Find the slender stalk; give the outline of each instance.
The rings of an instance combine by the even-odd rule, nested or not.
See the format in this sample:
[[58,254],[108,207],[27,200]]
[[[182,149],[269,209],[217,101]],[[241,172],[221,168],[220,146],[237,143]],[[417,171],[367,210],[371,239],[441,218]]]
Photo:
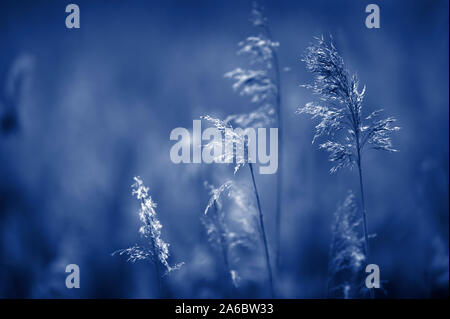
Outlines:
[[[281,262],[281,210],[282,182],[282,169],[283,165],[282,161],[283,157],[283,136],[281,110],[281,85],[279,64],[277,52],[273,49],[272,54],[273,54],[272,59],[275,80],[276,92],[276,108],[278,127],[278,142],[279,148],[278,161],[277,182],[276,205],[276,240],[275,238],[276,251],[275,260],[277,269],[279,269]],[[271,31],[267,24],[265,24],[264,27],[266,33],[271,42],[272,40],[272,36]]]
[[364,245],[366,257],[367,259],[369,255],[369,253],[368,236],[367,223],[366,215],[365,200],[363,184],[362,177],[362,173],[361,166],[359,163],[358,165],[359,179],[361,196],[362,200],[362,214],[363,218],[364,238]]
[[281,207],[282,185],[283,149],[283,136],[281,112],[281,96],[280,92],[281,88],[279,67],[277,55],[275,51],[274,53],[274,66],[277,90],[276,100],[277,104],[276,111],[277,109],[279,147],[278,162],[279,163],[277,175],[277,185],[276,208],[276,266],[278,270],[281,263]]
[[253,169],[253,164],[249,163],[253,185],[258,207],[260,224],[263,241],[265,251],[265,255],[266,263],[268,274],[271,293],[272,298],[274,298],[273,278],[272,273],[272,269],[271,267],[269,254],[267,241],[264,224],[263,217],[263,215],[261,207],[260,200],[255,181]]
[[155,274],[158,288],[158,292],[159,298],[163,298],[164,296],[163,297],[162,283],[162,279],[160,273],[159,265],[157,261],[154,262],[155,270]]
[[[367,223],[366,212],[365,199],[363,183],[362,171],[361,164],[361,154],[360,152],[358,139],[357,138],[358,159],[357,163],[359,175],[359,180],[361,196],[362,210],[363,221],[364,241],[364,246],[366,258],[366,264],[368,264],[369,256],[369,243],[368,234]],[[373,300],[375,298],[374,293],[373,288],[369,290],[370,296]]]

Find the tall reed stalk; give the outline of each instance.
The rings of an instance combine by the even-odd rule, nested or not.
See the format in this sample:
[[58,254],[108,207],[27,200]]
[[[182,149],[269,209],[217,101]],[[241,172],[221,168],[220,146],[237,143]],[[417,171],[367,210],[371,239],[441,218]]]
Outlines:
[[[272,70],[273,77],[275,108],[278,131],[278,148],[279,152],[278,157],[278,166],[276,188],[276,210],[275,215],[276,219],[275,232],[275,264],[278,270],[281,264],[281,231],[282,201],[282,194],[283,176],[282,172],[283,166],[283,131],[281,105],[281,82],[279,61],[277,51],[273,48],[269,57],[270,62],[268,64]],[[259,6],[257,2],[253,2],[252,15],[251,20],[256,27],[261,27],[269,43],[275,43],[272,34],[268,21],[263,12],[263,8]]]
[[[357,162],[359,177],[359,182],[361,198],[363,223],[364,243],[364,248],[367,264],[369,260],[369,238],[367,224],[366,210],[365,199],[363,181],[362,171],[361,164],[361,154],[362,153],[358,152],[358,158]],[[371,299],[375,299],[375,294],[373,289],[369,289],[369,291]]]
[[[312,118],[321,118],[320,123],[315,127],[316,131],[313,142],[320,136],[328,136],[328,140],[320,145],[320,148],[330,152],[329,159],[334,165],[330,170],[332,174],[345,167],[352,167],[356,164],[358,169],[361,198],[364,239],[365,260],[367,264],[369,257],[369,239],[367,223],[367,217],[362,170],[362,154],[365,149],[369,148],[391,152],[397,151],[392,145],[391,134],[401,128],[393,125],[397,120],[393,117],[382,119],[378,118],[383,110],[377,110],[364,118],[362,114],[366,88],[359,89],[359,81],[357,75],[350,75],[344,64],[344,61],[331,40],[328,44],[323,37],[316,38],[317,42],[309,46],[303,59],[307,69],[314,75],[314,82],[303,86],[319,96],[319,101],[311,102],[298,109],[298,113],[312,114]],[[375,296],[372,288],[370,289],[371,298]]]
[[252,181],[258,209],[260,226],[261,230],[261,235],[263,239],[264,248],[265,254],[266,265],[268,273],[269,284],[270,286],[271,296],[273,299],[275,295],[274,291],[273,280],[272,269],[270,261],[269,253],[266,235],[264,224],[264,220],[260,202],[260,200],[255,180],[253,169],[253,164],[249,163],[250,172],[251,172]]

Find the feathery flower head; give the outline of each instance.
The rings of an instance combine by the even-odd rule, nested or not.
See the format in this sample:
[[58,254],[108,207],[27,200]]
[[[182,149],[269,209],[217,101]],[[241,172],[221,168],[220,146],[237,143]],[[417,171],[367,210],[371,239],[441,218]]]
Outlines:
[[257,2],[259,1],[254,1],[252,4],[252,8],[250,18],[250,22],[252,22],[255,27],[259,27],[259,26],[263,27],[267,25],[268,19],[264,15],[264,8]]
[[[210,198],[204,213],[205,217],[203,221],[207,230],[208,236],[211,242],[219,242],[221,236],[224,241],[232,248],[239,245],[250,246],[252,242],[256,241],[258,230],[256,216],[256,209],[253,204],[249,199],[247,195],[250,191],[244,186],[239,183],[228,180],[227,181],[217,187],[217,188],[205,182],[205,184],[210,190]],[[224,208],[223,201],[225,198],[228,200]]]
[[274,118],[275,114],[274,108],[270,104],[266,104],[249,113],[233,114],[228,116],[224,121],[226,123],[233,124],[236,126],[243,128],[249,128],[249,127],[257,129],[258,128],[268,127],[275,122]]
[[118,253],[120,255],[127,255],[128,257],[127,261],[134,262],[140,260],[151,260],[154,262],[159,262],[166,270],[166,274],[181,267],[185,263],[179,263],[173,266],[168,263],[169,253],[169,244],[164,241],[161,237],[161,230],[162,226],[157,217],[155,209],[157,205],[152,199],[148,192],[149,192],[149,188],[144,185],[142,179],[139,177],[134,177],[135,182],[132,186],[132,195],[135,195],[138,200],[140,200],[141,207],[139,211],[139,215],[142,225],[139,230],[142,237],[148,239],[148,248],[142,247],[135,245],[129,248],[118,251],[112,254]]
[[247,39],[238,43],[240,48],[237,53],[239,55],[246,55],[250,56],[250,64],[262,64],[266,66],[270,69],[272,66],[272,61],[274,54],[274,50],[279,47],[279,42],[273,41],[263,35],[253,36],[247,37]]
[[385,119],[378,119],[382,110],[378,110],[363,119],[362,112],[362,107],[365,94],[365,86],[359,91],[359,81],[356,75],[350,76],[344,64],[344,60],[339,54],[332,41],[328,42],[322,37],[316,38],[317,42],[308,47],[302,60],[306,63],[306,69],[313,74],[314,80],[312,84],[302,85],[319,97],[318,101],[308,103],[303,107],[298,108],[297,114],[305,113],[311,115],[313,120],[317,118],[321,120],[316,126],[313,141],[322,136],[326,136],[331,139],[319,146],[329,152],[329,159],[335,165],[329,170],[333,173],[344,167],[352,167],[366,146],[374,149],[392,152],[398,151],[392,145],[391,134],[401,129],[393,124],[397,121],[393,116]]
[[349,191],[344,202],[340,205],[334,214],[334,223],[332,227],[333,239],[332,248],[334,248],[332,259],[332,269],[335,271],[339,271],[346,268],[350,268],[356,271],[361,267],[365,257],[363,246],[363,238],[361,234],[361,220],[358,206],[356,202],[356,198],[353,192]]
[[363,246],[363,238],[361,230],[362,226],[362,221],[359,215],[359,209],[356,203],[356,198],[352,191],[349,191],[344,202],[338,208],[334,214],[334,221],[332,227],[332,241],[330,246],[329,259],[328,276],[330,292],[342,289],[344,297],[349,297],[350,293],[358,293],[360,284],[358,275],[362,272],[363,264],[366,258]]
[[232,181],[228,180],[216,188],[212,185],[205,181],[205,185],[209,190],[210,197],[207,205],[204,211],[204,215],[201,219],[204,226],[206,230],[209,242],[217,249],[221,249],[226,250],[227,244],[226,239],[228,231],[227,226],[225,222],[225,216],[224,212],[222,208],[222,201],[221,197],[227,194],[232,185]]
[[233,183],[229,179],[217,188],[214,188],[214,186],[206,182],[205,181],[205,186],[210,189],[209,195],[210,193],[210,198],[204,212],[205,216],[207,214],[209,209],[215,204],[213,203],[217,203],[217,205],[221,206],[220,196],[225,193],[231,188],[232,184]]
[[206,230],[208,240],[214,248],[222,254],[225,264],[228,268],[231,281],[234,286],[238,287],[241,280],[237,269],[232,266],[238,267],[237,263],[242,252],[241,249],[254,250],[258,237],[256,215],[256,210],[253,204],[249,202],[246,189],[243,185],[228,180],[216,188],[205,181],[205,186],[210,189],[210,198],[201,220]]
[[251,97],[251,102],[255,103],[259,103],[267,100],[275,96],[277,90],[271,79],[265,70],[256,70],[236,68],[236,69],[226,73],[225,77],[231,79],[235,81],[232,87],[236,91],[240,91],[240,95],[244,96],[245,95]]
[[215,158],[216,162],[229,163],[233,163],[234,158],[237,160],[234,168],[234,174],[246,163],[245,156],[245,152],[248,148],[248,142],[245,138],[245,129],[240,133],[234,129],[230,124],[218,118],[216,118],[207,115],[199,117],[213,124],[222,134],[222,138],[219,142],[215,139],[203,146],[207,149],[212,150],[217,147],[223,151]]

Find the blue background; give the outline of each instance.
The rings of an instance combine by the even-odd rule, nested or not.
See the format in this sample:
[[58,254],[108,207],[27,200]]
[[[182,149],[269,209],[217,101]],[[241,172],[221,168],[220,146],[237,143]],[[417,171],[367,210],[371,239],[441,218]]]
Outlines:
[[[74,298],[109,297],[148,298],[159,297],[152,264],[143,262],[134,264],[110,253],[139,241],[138,203],[131,195],[132,177],[139,175],[149,187],[163,226],[163,238],[171,244],[171,263],[185,261],[183,268],[164,277],[163,297],[217,298],[227,296],[221,257],[210,247],[200,218],[209,198],[202,182],[208,180],[216,184],[232,176],[232,168],[221,165],[173,164],[169,157],[171,129],[179,126],[191,129],[193,120],[204,114],[226,115],[251,111],[254,106],[234,92],[224,73],[245,64],[245,59],[235,54],[238,42],[258,32],[248,23],[251,1],[76,1],[81,11],[81,29],[68,31],[65,26],[65,1],[21,1],[1,1],[0,8],[0,92],[4,93],[9,71],[20,58],[28,61],[24,84],[15,106],[18,126],[0,134],[0,297],[65,297]],[[371,242],[372,258],[380,267],[388,298],[448,297],[448,188],[449,184],[448,1],[375,1],[381,8],[381,29],[368,29],[364,26],[366,1],[316,1],[269,1],[263,2],[275,40],[280,41],[279,54],[281,68],[289,67],[290,71],[282,73],[282,106],[285,137],[282,233],[282,266],[276,277],[278,296],[285,298],[326,298],[328,251],[333,213],[349,189],[358,190],[356,171],[344,171],[330,176],[327,154],[311,144],[314,124],[308,117],[295,115],[295,110],[312,99],[311,93],[298,86],[312,80],[300,58],[314,36],[331,34],[349,69],[358,74],[362,83],[367,85],[366,113],[380,107],[396,118],[402,129],[393,139],[400,153],[368,152],[364,160],[369,231],[378,234]],[[243,280],[236,297],[268,297],[263,260],[255,256],[250,263],[244,255],[237,257]],[[276,175],[257,175],[271,252],[273,248]],[[81,269],[81,288],[68,290],[64,285],[66,264],[77,263]],[[249,182],[249,171],[244,167],[235,178]]]

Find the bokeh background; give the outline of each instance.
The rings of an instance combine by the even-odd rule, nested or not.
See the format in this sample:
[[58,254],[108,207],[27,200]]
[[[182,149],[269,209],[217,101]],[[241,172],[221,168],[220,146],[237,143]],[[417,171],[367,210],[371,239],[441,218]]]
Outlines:
[[[81,29],[65,29],[65,1],[4,1],[0,3],[0,191],[0,297],[41,298],[85,298],[108,297],[139,298],[218,298],[228,296],[222,261],[210,245],[200,219],[209,197],[203,181],[219,184],[229,177],[249,182],[249,171],[245,167],[233,177],[232,167],[221,165],[173,164],[169,157],[171,129],[178,127],[192,128],[192,120],[204,114],[226,115],[251,111],[255,107],[235,92],[223,74],[247,62],[235,54],[238,42],[259,32],[249,23],[250,1],[99,1],[76,1],[81,11]],[[327,154],[311,144],[314,123],[306,116],[297,116],[294,111],[313,97],[298,85],[312,81],[299,58],[314,36],[331,34],[350,71],[357,72],[366,89],[366,114],[380,107],[397,118],[402,130],[393,137],[399,153],[368,152],[364,161],[369,231],[378,235],[371,242],[371,258],[379,265],[386,292],[381,298],[428,298],[448,296],[449,184],[448,1],[376,1],[381,10],[381,29],[368,29],[364,26],[366,1],[270,1],[262,2],[275,40],[281,42],[278,52],[282,69],[282,103],[285,140],[282,212],[282,265],[275,277],[279,298],[326,298],[327,268],[333,213],[350,188],[358,192],[356,171],[344,171],[330,176]],[[139,241],[138,202],[131,195],[132,177],[141,175],[157,205],[164,239],[171,244],[171,263],[185,261],[185,266],[163,278],[163,292],[158,291],[152,263],[130,263],[110,253]],[[234,297],[268,297],[263,259],[259,257],[260,246],[252,252],[238,253],[232,258],[242,278]],[[273,248],[276,175],[257,175],[271,252]],[[81,289],[65,288],[66,264],[77,263],[81,270]],[[20,83],[12,95],[11,83]]]

